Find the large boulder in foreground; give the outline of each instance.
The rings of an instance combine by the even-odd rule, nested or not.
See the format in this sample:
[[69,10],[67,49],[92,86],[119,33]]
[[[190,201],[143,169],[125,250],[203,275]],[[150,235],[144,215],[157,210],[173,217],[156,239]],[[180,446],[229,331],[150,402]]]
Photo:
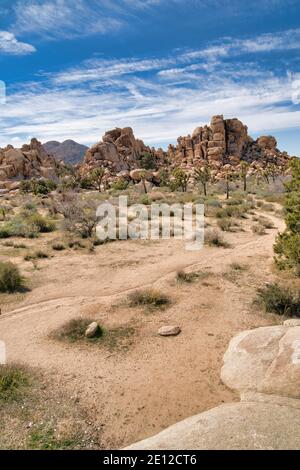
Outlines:
[[277,326],[273,327],[261,328],[255,330],[243,332],[232,340],[228,349],[224,357],[224,365],[221,373],[221,377],[224,383],[231,388],[236,390],[241,393],[252,391],[299,399],[300,397],[300,326],[290,328],[287,326]]
[[232,340],[224,357],[224,364],[221,374],[221,378],[226,385],[240,393],[242,402],[222,405],[218,407],[187,419],[168,428],[157,435],[128,447],[131,450],[149,449],[158,450],[162,449],[179,450],[189,449],[196,450],[224,449],[245,450],[281,450],[300,449],[300,327],[298,322],[290,321],[283,325],[261,328],[241,333]]
[[194,416],[172,426],[155,436],[128,447],[127,450],[207,450],[261,450],[300,449],[300,410],[289,407],[271,403],[242,402],[223,405],[201,414]]

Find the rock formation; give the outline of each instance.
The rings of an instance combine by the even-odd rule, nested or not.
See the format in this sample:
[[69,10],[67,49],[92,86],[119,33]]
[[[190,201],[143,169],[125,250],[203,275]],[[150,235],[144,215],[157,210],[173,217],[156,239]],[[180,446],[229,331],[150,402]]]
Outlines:
[[152,153],[152,150],[143,143],[143,141],[136,139],[131,128],[123,128],[125,129],[116,128],[116,129],[106,132],[101,141],[89,149],[86,154],[84,159],[83,168],[84,170],[97,166],[101,166],[106,168],[113,173],[117,173],[123,171],[128,171],[139,167],[139,156],[144,152]]
[[81,162],[85,154],[89,147],[80,144],[72,140],[67,140],[61,143],[56,141],[49,141],[42,145],[47,154],[53,155],[57,160],[62,160],[66,163],[75,165]]
[[60,166],[53,156],[48,155],[40,142],[36,139],[32,139],[29,145],[23,145],[21,149],[17,149],[10,145],[3,149],[0,149],[0,181],[1,189],[10,189],[13,180],[15,183],[16,181],[35,177],[40,178],[55,178],[59,167]]
[[277,142],[275,138],[270,136],[264,136],[254,141],[248,134],[248,128],[238,118],[224,120],[222,115],[212,117],[210,126],[197,127],[191,136],[183,137],[179,137],[177,146],[170,145],[168,151],[169,158],[177,164],[188,168],[207,163],[214,167],[219,168],[227,164],[234,166],[238,165],[243,160],[251,164],[257,162],[263,166],[269,163],[273,163],[279,166],[285,166],[289,156],[284,152],[280,152],[277,148]]
[[241,402],[226,404],[192,417],[172,426],[155,436],[138,443],[132,445],[127,449],[134,450],[148,449],[155,450],[163,449],[178,450],[190,449],[195,450],[217,450],[221,449],[254,450],[275,450],[300,449],[300,320],[288,320],[283,325],[261,328],[244,332],[238,335],[232,340],[224,357],[224,364],[221,374],[221,378],[226,385],[240,393]]
[[[242,161],[248,162],[251,167],[249,175],[270,163],[274,164],[280,170],[284,170],[289,160],[287,153],[278,151],[276,139],[270,136],[263,136],[254,141],[248,134],[247,127],[237,119],[223,119],[223,116],[213,116],[210,126],[197,127],[191,136],[179,137],[177,146],[170,145],[168,152],[146,146],[143,141],[136,139],[131,128],[117,128],[105,133],[102,140],[87,150],[82,163],[78,168],[79,174],[84,177],[90,173],[94,168],[103,167],[106,171],[104,181],[107,186],[120,177],[135,181],[132,171],[143,169],[141,157],[147,152],[154,163],[156,170],[166,169],[172,171],[176,166],[193,173],[194,167],[209,164],[212,170],[212,174],[216,180],[224,178],[224,172],[229,170],[238,171]],[[54,141],[42,146],[35,138],[29,145],[25,145],[20,149],[16,149],[10,146],[0,150],[0,181],[37,177],[53,177],[56,173],[55,169],[59,165],[51,154],[66,161],[72,156],[82,154],[84,147],[72,141],[67,141],[62,144]],[[151,170],[151,175],[146,178],[155,184],[159,184],[159,173]]]

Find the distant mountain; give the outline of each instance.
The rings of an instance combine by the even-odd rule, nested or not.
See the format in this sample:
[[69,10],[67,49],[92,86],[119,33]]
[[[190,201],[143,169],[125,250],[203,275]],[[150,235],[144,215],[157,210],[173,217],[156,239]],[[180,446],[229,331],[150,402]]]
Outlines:
[[84,145],[79,144],[72,140],[67,140],[62,143],[55,141],[50,141],[44,144],[43,145],[44,150],[49,154],[53,155],[55,157],[59,160],[63,160],[66,163],[72,164],[76,164],[80,162],[83,158],[85,154],[88,149],[89,148]]

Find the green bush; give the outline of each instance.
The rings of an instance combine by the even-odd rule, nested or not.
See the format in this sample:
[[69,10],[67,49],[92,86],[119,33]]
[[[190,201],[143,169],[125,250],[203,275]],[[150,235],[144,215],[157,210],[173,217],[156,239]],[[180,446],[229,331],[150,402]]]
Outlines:
[[292,180],[285,184],[286,194],[284,206],[285,210],[285,214],[286,230],[277,237],[274,247],[275,256],[275,260],[280,269],[293,269],[297,275],[300,275],[300,247],[299,243],[300,239],[300,159],[296,158],[291,161]]
[[23,279],[21,275],[17,266],[10,262],[0,262],[0,292],[4,292],[13,293],[19,291],[23,286]]
[[37,227],[39,232],[42,233],[49,233],[54,231],[56,227],[55,228],[55,223],[47,218],[37,213],[32,215],[27,219],[27,220],[29,224],[33,224],[32,225]]
[[148,170],[155,169],[156,167],[156,162],[154,157],[151,153],[147,152],[142,152],[144,153],[140,154],[139,159],[141,168]]
[[46,233],[51,232],[55,230],[55,226],[54,222],[43,216],[37,213],[30,213],[24,212],[15,216],[9,221],[2,225],[0,229],[0,238],[18,237],[29,238],[34,238],[38,237],[39,233]]
[[14,365],[0,365],[0,402],[15,401],[23,397],[25,394],[30,384],[30,379],[28,374],[26,370],[22,367]]
[[121,177],[112,184],[112,189],[116,191],[122,191],[127,189],[129,182],[125,178]]
[[30,180],[25,180],[21,181],[20,188],[22,192],[27,193],[31,192],[36,195],[45,195],[56,189],[57,187],[56,183],[52,180],[48,179],[42,179],[38,180],[36,179],[32,179]]
[[258,294],[256,301],[264,305],[266,312],[273,313],[280,315],[295,317],[300,317],[300,292],[296,293],[287,288],[282,287],[275,283],[273,284],[269,284],[265,287],[258,290],[257,294]]

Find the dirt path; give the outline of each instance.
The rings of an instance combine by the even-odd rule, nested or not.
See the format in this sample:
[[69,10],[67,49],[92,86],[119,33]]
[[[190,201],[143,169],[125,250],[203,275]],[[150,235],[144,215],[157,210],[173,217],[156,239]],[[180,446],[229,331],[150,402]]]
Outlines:
[[[272,247],[277,230],[270,230],[266,236],[258,237],[246,227],[246,231],[225,235],[232,248],[205,248],[200,252],[186,252],[182,243],[178,241],[142,242],[119,242],[100,247],[94,255],[70,254],[44,261],[39,275],[39,285],[27,295],[23,302],[0,317],[0,338],[6,342],[9,361],[23,362],[41,368],[54,379],[58,387],[64,387],[68,394],[76,395],[79,401],[89,408],[97,425],[102,427],[102,443],[105,448],[123,446],[156,433],[181,419],[235,398],[220,382],[219,375],[223,354],[232,336],[241,330],[272,323],[272,318],[267,318],[253,309],[252,301],[256,286],[271,279]],[[62,344],[49,339],[49,334],[68,320],[79,315],[96,318],[107,327],[133,325],[136,332],[128,349],[120,352],[96,346]],[[137,309],[130,309],[121,302],[132,289],[155,285],[171,297],[172,305],[164,311],[147,314]],[[184,268],[188,271],[204,271],[210,274],[204,279],[191,284],[179,284],[174,281],[176,272]],[[183,332],[176,338],[164,339],[157,336],[159,326],[170,323],[181,325]],[[235,261],[247,265],[247,269],[233,278],[228,273],[230,263]],[[267,214],[281,231],[283,227],[281,220]]]

